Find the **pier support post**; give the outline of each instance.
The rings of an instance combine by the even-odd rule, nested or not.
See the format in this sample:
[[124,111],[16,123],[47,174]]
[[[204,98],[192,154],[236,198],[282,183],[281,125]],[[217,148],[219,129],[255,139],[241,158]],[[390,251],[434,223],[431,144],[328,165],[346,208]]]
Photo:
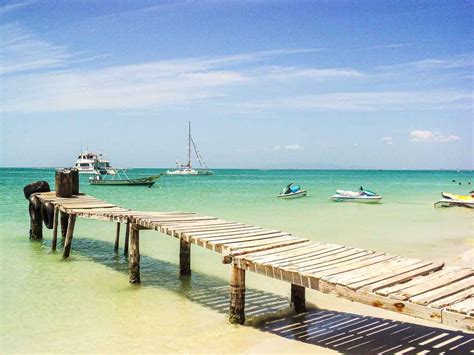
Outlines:
[[294,284],[291,284],[291,304],[294,309],[296,313],[301,313],[306,312],[305,291],[305,287]]
[[231,267],[230,286],[230,302],[229,319],[230,323],[237,324],[244,324],[245,320],[245,270],[232,265]]
[[29,233],[29,238],[33,240],[42,240],[42,228],[41,203],[39,199],[34,194],[36,193],[49,192],[50,188],[49,184],[45,181],[38,181],[24,186],[23,190],[25,198],[29,201],[30,228]]
[[39,222],[31,220],[30,221],[30,239],[33,240],[41,240],[43,236],[42,235],[42,223],[41,221]]
[[191,253],[191,243],[190,243],[186,241],[182,238],[180,238],[180,251],[179,255],[180,269],[180,276],[190,276],[191,274],[191,267],[190,263]]
[[53,233],[51,245],[51,249],[52,251],[56,251],[57,243],[58,225],[59,219],[59,207],[54,206],[53,227]]
[[43,237],[43,228],[41,212],[41,203],[39,199],[34,195],[29,196],[29,205],[30,225],[30,229],[29,236],[31,240],[41,240]]
[[66,237],[67,230],[68,228],[69,214],[66,213],[61,211],[60,214],[61,231],[61,235],[63,238]]
[[133,284],[140,283],[140,264],[139,241],[139,226],[135,224],[131,224],[130,242],[129,265],[129,282]]
[[75,215],[70,214],[69,217],[67,230],[66,237],[64,245],[63,254],[63,258],[67,258],[69,257],[72,243],[74,229],[76,217]]
[[124,244],[124,255],[127,256],[128,256],[129,248],[129,238],[131,226],[130,222],[127,222],[126,225],[126,230]]
[[120,231],[120,222],[117,222],[116,231],[115,243],[114,247],[114,251],[117,252],[118,252],[119,247]]

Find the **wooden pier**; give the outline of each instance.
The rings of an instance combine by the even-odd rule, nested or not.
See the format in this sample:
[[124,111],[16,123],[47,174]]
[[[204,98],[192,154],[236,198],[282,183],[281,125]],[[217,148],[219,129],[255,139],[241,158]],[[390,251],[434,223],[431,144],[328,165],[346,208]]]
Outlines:
[[443,264],[391,255],[379,252],[313,241],[293,236],[289,233],[187,212],[157,212],[135,211],[117,206],[80,193],[69,197],[58,197],[54,191],[34,194],[42,204],[51,204],[54,209],[52,250],[56,248],[59,219],[65,236],[63,255],[67,259],[71,250],[76,217],[117,223],[114,248],[118,250],[121,223],[126,226],[124,252],[128,254],[130,283],[140,283],[140,259],[139,230],[154,230],[179,239],[180,245],[180,275],[191,275],[190,261],[192,244],[221,253],[223,263],[231,266],[229,320],[234,323],[244,324],[245,318],[245,273],[249,271],[291,283],[291,302],[296,312],[305,312],[305,292],[306,288],[334,294],[355,301],[466,330],[474,331],[474,272],[473,268],[447,267]]

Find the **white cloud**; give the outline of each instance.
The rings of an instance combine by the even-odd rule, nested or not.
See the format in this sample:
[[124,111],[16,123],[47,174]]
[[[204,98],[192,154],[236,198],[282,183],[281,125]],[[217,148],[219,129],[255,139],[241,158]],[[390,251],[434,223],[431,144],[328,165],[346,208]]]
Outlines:
[[0,26],[0,31],[3,37],[0,43],[0,75],[12,74],[41,69],[46,69],[62,67],[74,56],[67,52],[65,47],[54,45],[39,38],[31,31],[27,30],[15,23],[12,23]]
[[23,2],[8,4],[1,6],[0,7],[0,15],[13,11],[14,11],[34,3],[34,1],[27,1]]
[[[1,103],[3,112],[52,112],[86,110],[156,109],[168,105],[180,105],[212,102],[214,107],[226,108],[247,114],[258,112],[278,112],[282,110],[301,111],[346,111],[359,112],[380,111],[472,109],[473,95],[470,90],[442,89],[436,91],[422,88],[418,90],[384,91],[380,89],[372,91],[338,91],[343,88],[347,90],[348,84],[370,84],[372,79],[384,80],[377,70],[364,72],[351,68],[325,68],[270,65],[266,63],[281,56],[319,52],[321,49],[311,48],[270,50],[216,57],[199,57],[163,60],[90,69],[80,64],[86,61],[104,59],[104,54],[84,59],[62,47],[43,40],[33,33],[14,23],[3,26],[0,30],[6,30],[5,40],[0,45],[0,60],[3,74]],[[409,67],[441,65],[429,60],[405,64]],[[460,57],[454,59],[443,66],[462,66],[467,61]],[[393,78],[385,78],[385,82],[392,82]]]
[[279,146],[281,145],[274,146],[272,150],[275,151],[295,151],[304,150],[304,147],[298,144],[287,144],[289,145]]
[[273,66],[267,68],[262,75],[270,79],[284,81],[305,78],[315,80],[319,80],[339,78],[357,78],[364,77],[364,73],[353,69],[347,68],[316,69],[312,68],[286,67],[278,66]]
[[443,91],[409,91],[363,92],[343,92],[327,94],[321,94],[287,97],[277,97],[267,101],[250,103],[243,105],[248,109],[261,110],[290,110],[313,111],[357,111],[364,112],[386,110],[392,111],[413,110],[424,110],[465,109],[470,110],[472,107],[472,93],[469,91],[441,90]]
[[388,136],[387,137],[383,137],[382,136],[381,141],[384,143],[388,145],[392,145],[393,143],[393,138]]
[[448,58],[429,58],[421,60],[386,66],[380,66],[375,69],[388,70],[393,70],[416,71],[429,71],[473,67],[473,54],[464,54]]
[[444,135],[438,132],[434,132],[427,130],[415,130],[410,132],[411,141],[416,142],[449,142],[458,141],[462,138],[456,135]]

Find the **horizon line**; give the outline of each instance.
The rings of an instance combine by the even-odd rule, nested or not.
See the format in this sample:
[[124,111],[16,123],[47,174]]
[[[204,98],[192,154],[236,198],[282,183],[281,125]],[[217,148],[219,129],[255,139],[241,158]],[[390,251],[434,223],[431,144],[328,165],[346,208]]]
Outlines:
[[[206,169],[196,168],[198,170],[258,170],[262,171],[277,170],[288,170],[311,171],[317,170],[318,171],[365,171],[432,171],[441,171],[464,172],[474,172],[474,169],[467,169],[463,168],[459,169],[444,168],[434,169],[414,169],[392,168],[389,169],[385,168],[223,168],[219,168]],[[32,166],[0,166],[0,169],[56,169],[71,168],[73,167],[68,167]],[[126,168],[115,168],[118,169],[128,170],[135,169],[152,169],[161,170],[174,169],[169,167],[128,167]]]

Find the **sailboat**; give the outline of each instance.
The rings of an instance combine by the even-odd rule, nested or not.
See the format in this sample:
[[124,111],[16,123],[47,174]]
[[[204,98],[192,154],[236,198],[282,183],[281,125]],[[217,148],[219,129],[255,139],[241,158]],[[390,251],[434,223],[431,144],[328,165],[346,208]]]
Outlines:
[[[209,170],[205,161],[202,156],[199,152],[195,143],[191,135],[191,122],[188,122],[188,160],[187,164],[182,164],[176,163],[176,170],[167,170],[165,174],[168,175],[212,175],[213,171]],[[192,152],[193,150],[199,163],[201,167],[200,169],[196,169],[192,168],[191,159]]]

